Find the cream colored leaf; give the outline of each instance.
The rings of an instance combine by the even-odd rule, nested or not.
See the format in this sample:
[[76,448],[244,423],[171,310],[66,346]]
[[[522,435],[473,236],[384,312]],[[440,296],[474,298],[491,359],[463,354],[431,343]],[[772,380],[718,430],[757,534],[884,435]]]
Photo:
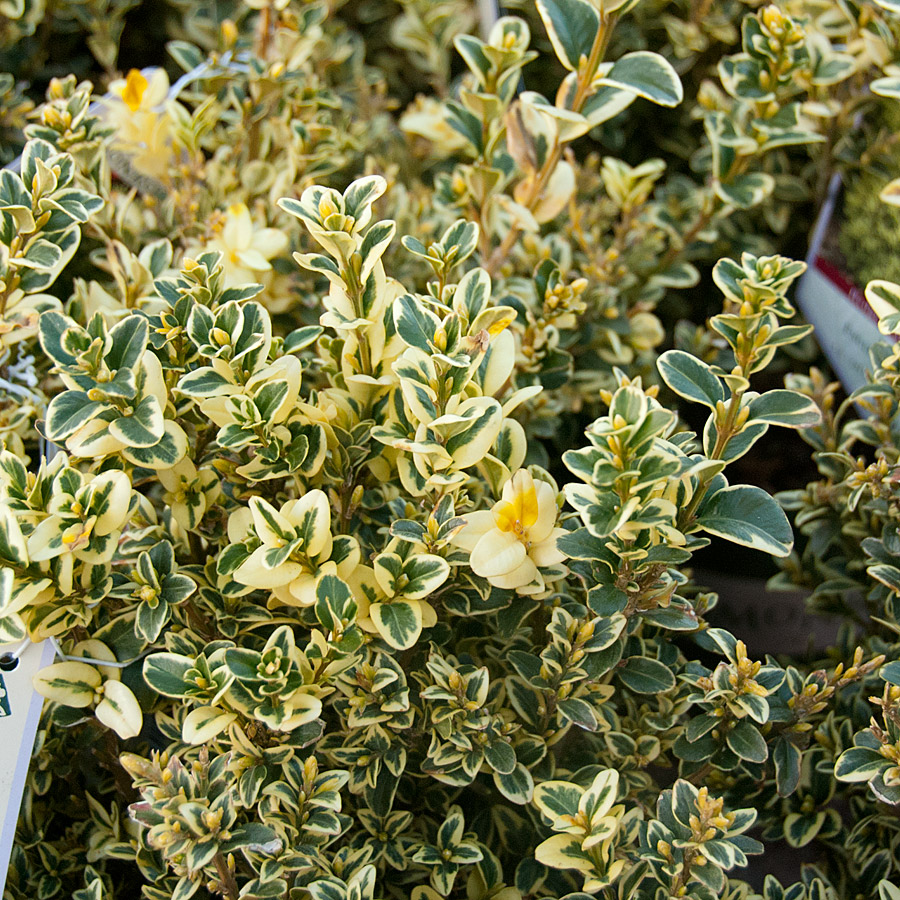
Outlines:
[[103,687],[103,698],[94,712],[98,720],[117,733],[120,738],[126,739],[137,736],[141,729],[143,720],[141,708],[132,691],[124,683],[117,681],[107,681]]
[[39,671],[33,678],[33,685],[36,691],[47,699],[69,707],[81,708],[89,706],[93,701],[96,690],[102,684],[102,676],[96,668],[85,663],[67,661],[53,664]]
[[185,719],[182,728],[182,738],[186,743],[195,745],[207,743],[223,731],[236,719],[236,715],[211,706],[202,706],[191,711]]

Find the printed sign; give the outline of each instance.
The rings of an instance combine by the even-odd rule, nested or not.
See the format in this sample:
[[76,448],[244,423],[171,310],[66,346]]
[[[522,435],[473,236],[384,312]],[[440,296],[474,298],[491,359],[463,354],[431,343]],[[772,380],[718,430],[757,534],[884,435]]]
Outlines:
[[0,690],[4,691],[0,703],[0,777],[0,895],[5,884],[10,856],[14,840],[19,811],[44,699],[33,690],[32,679],[38,670],[52,663],[56,652],[49,640],[39,644],[29,644],[20,655],[14,669],[7,671],[0,670]]
[[797,302],[806,318],[815,328],[815,336],[848,394],[867,383],[866,372],[870,369],[869,350],[873,343],[889,340],[878,331],[876,315],[867,302],[861,288],[848,273],[845,261],[839,247],[841,180],[835,174],[815,228],[807,261],[809,267],[797,287]]

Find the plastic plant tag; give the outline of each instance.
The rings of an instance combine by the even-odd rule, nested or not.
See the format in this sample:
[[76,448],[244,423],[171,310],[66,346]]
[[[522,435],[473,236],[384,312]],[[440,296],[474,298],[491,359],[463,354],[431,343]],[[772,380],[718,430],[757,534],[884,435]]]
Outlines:
[[[18,658],[17,665],[9,670],[0,669],[0,762],[0,895],[4,887],[23,793],[44,700],[33,688],[32,678],[42,668],[54,662],[55,650],[49,640],[38,644],[29,643]],[[5,658],[0,652],[0,661]]]
[[478,0],[477,5],[481,35],[484,40],[488,39],[491,29],[500,17],[500,9],[497,0]]
[[817,221],[807,259],[808,269],[797,286],[797,301],[806,318],[815,327],[815,336],[846,391],[850,393],[866,384],[866,371],[870,368],[869,351],[871,345],[888,339],[878,331],[876,315],[866,300],[861,286],[857,285],[847,270],[837,239],[840,229],[840,200],[842,185],[839,175],[835,175],[830,184],[828,194]]
[[151,176],[139,172],[132,162],[132,156],[124,150],[112,148],[106,153],[110,169],[117,179],[131,187],[135,188],[139,193],[155,196],[159,199],[165,199],[166,191],[162,182]]

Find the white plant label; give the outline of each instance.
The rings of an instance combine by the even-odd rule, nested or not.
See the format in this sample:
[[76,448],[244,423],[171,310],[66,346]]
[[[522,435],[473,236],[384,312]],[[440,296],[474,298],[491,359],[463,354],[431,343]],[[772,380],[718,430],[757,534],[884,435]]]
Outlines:
[[861,286],[854,284],[844,266],[837,239],[841,224],[837,212],[841,186],[840,177],[835,175],[815,228],[807,260],[808,269],[797,286],[797,301],[805,317],[815,327],[815,336],[846,391],[850,393],[868,383],[866,373],[870,369],[869,350],[874,343],[890,340],[878,331],[876,315],[865,299]]
[[54,662],[55,650],[49,640],[38,644],[29,644],[18,659],[18,665],[11,671],[0,671],[0,795],[0,884],[0,895],[3,892],[23,793],[44,700],[33,688],[32,678],[42,668]]

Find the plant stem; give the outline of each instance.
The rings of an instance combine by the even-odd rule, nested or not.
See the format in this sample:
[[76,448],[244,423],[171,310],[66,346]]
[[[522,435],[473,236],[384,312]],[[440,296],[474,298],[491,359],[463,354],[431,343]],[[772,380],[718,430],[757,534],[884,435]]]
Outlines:
[[260,11],[260,16],[258,24],[257,41],[257,54],[259,58],[265,60],[268,55],[272,27],[270,3],[266,3]]
[[687,848],[684,853],[684,859],[682,869],[670,890],[671,896],[680,896],[679,892],[685,887],[690,879],[691,870],[697,851],[692,848]]
[[234,874],[229,867],[225,858],[221,852],[217,852],[213,860],[224,891],[224,896],[231,900],[239,900],[239,889]]
[[[346,261],[343,267],[342,275],[353,307],[354,313],[358,318],[365,318],[365,312],[363,300],[363,286],[351,261]],[[355,328],[358,344],[359,358],[362,374],[369,375],[374,375],[366,326]]]
[[[614,17],[608,17],[601,12],[599,26],[593,42],[590,53],[583,67],[579,70],[576,88],[571,107],[572,112],[579,112],[587,99],[598,67],[602,60],[613,29]],[[522,205],[532,211],[543,194],[549,180],[555,171],[562,154],[562,145],[557,141],[531,185]],[[515,223],[504,237],[501,243],[483,265],[491,277],[495,277],[501,266],[521,234],[521,227]]]
[[206,555],[203,550],[202,542],[200,536],[192,531],[188,531],[188,542],[193,563],[202,566],[206,560]]
[[182,605],[191,624],[198,634],[208,640],[212,640],[216,638],[218,632],[202,614],[189,598]]

